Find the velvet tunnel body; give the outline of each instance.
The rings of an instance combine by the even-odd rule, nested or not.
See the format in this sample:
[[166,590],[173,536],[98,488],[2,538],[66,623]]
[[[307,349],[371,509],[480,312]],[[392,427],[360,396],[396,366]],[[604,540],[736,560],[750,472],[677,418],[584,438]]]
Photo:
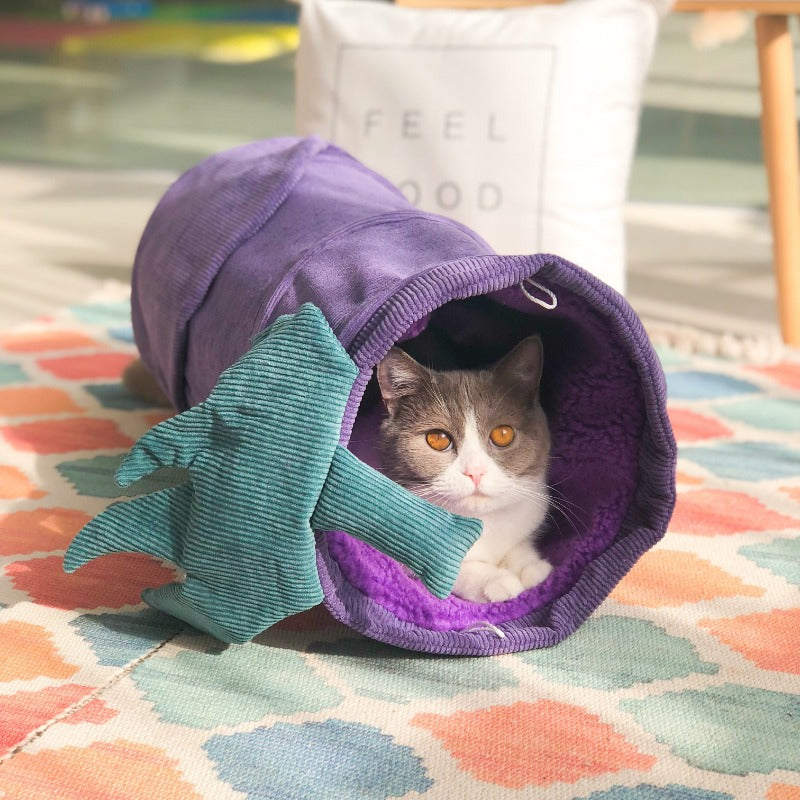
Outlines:
[[[380,468],[375,440],[383,411],[372,378],[374,366],[396,342],[435,366],[482,366],[492,362],[533,331],[542,334],[545,356],[541,398],[551,425],[553,456],[548,479],[556,497],[543,543],[543,554],[556,566],[546,582],[504,603],[477,604],[452,596],[439,600],[395,561],[342,532],[320,532],[317,538],[317,565],[327,607],[342,622],[375,639],[422,651],[461,654],[492,654],[552,645],[576,629],[645,551],[663,536],[674,504],[675,446],[665,409],[665,389],[662,371],[638,318],[621,295],[576,266],[554,255],[498,255],[475,233],[453,221],[414,209],[396,188],[339,149],[319,139],[284,138],[253,143],[214,156],[188,171],[164,195],[143,233],[134,268],[132,304],[135,339],[144,360],[180,410],[205,400],[220,374],[249,348],[252,338],[280,316],[310,302],[319,307],[359,370],[342,419],[340,442],[363,461]],[[548,291],[557,297],[557,307],[548,309],[530,298],[549,299]]]

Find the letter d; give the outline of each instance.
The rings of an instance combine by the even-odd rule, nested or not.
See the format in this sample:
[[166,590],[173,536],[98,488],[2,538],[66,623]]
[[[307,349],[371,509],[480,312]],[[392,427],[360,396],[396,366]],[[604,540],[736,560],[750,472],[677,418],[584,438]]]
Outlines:
[[496,184],[483,182],[478,186],[478,208],[483,211],[492,211],[497,209],[502,205],[503,197],[501,188]]

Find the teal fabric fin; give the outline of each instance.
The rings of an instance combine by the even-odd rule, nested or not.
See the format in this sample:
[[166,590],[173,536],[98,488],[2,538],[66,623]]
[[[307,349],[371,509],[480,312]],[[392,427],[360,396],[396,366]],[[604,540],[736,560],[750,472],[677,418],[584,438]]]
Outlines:
[[70,573],[97,557],[108,554],[126,552],[143,552],[174,563],[180,563],[181,537],[192,502],[192,490],[190,484],[176,487],[172,487],[127,501],[116,502],[91,521],[78,533],[69,546],[64,558],[64,570]]
[[168,419],[146,432],[135,444],[129,452],[118,469],[115,477],[118,484],[124,487],[128,486],[159,468],[169,466],[189,468],[198,454],[208,448],[208,435],[210,428],[210,420],[195,407],[179,415]]
[[281,619],[320,603],[323,595],[317,571],[313,527],[345,529],[410,566],[438,596],[445,596],[453,585],[461,558],[480,532],[480,522],[456,517],[412,495],[362,463],[338,445],[343,414],[358,371],[318,309],[307,303],[296,314],[283,316],[255,339],[250,350],[224,372],[206,401],[154,427],[137,442],[118,471],[118,482],[127,485],[161,466],[179,466],[189,471],[190,483],[111,505],[76,536],[64,558],[67,572],[107,552],[143,551],[173,562],[186,573],[186,581],[145,592],[147,602],[227,641],[244,642]]

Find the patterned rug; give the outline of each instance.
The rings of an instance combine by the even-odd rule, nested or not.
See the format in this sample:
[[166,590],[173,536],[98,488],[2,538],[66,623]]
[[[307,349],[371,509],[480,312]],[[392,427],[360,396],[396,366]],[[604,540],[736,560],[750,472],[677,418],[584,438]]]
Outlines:
[[172,580],[169,567],[133,554],[105,557],[69,577],[61,571],[62,552],[75,532],[118,493],[111,477],[125,449],[164,414],[133,401],[118,385],[119,373],[133,356],[127,299],[115,286],[104,297],[0,337],[0,775],[0,796],[7,800],[96,800],[277,798],[335,800],[406,798],[543,798],[557,800],[800,800],[800,361],[789,358],[767,367],[664,352],[674,425],[681,448],[678,507],[667,538],[643,558],[590,620],[571,638],[553,649],[482,659],[433,657],[404,652],[359,637],[319,609],[291,618],[247,645],[226,647],[140,605],[140,590]]

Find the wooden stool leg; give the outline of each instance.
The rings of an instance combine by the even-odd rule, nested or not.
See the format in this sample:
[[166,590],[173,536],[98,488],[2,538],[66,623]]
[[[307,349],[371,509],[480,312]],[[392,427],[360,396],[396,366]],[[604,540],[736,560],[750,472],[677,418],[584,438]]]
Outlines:
[[792,41],[788,28],[788,16],[764,14],[756,17],[756,28],[761,89],[763,150],[768,179],[779,318],[782,336],[785,342],[800,348],[800,159],[798,155],[798,138]]

